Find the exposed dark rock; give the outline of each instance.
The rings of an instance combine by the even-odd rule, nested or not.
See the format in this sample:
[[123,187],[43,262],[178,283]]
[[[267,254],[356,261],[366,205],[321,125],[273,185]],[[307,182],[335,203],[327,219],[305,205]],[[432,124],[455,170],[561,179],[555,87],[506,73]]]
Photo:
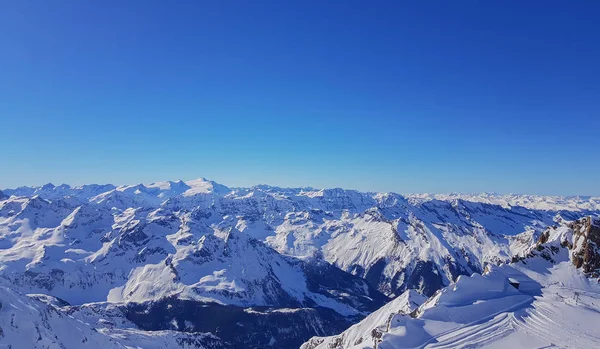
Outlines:
[[371,286],[375,287],[379,287],[379,285],[382,275],[382,273],[386,265],[386,261],[383,257],[376,262],[368,269],[364,278]]
[[332,297],[359,310],[367,312],[372,312],[378,309],[390,300],[374,287],[361,278],[345,272],[334,266],[326,262],[315,260],[307,263],[303,263],[302,267],[307,278],[307,284],[308,288],[311,292],[320,293],[328,297]]
[[600,277],[600,219],[592,217],[585,217],[568,223],[567,227],[571,230],[570,234],[563,237],[561,241],[549,241],[552,231],[558,228],[555,226],[550,227],[541,234],[535,246],[524,256],[513,256],[511,262],[513,263],[518,262],[527,263],[527,259],[535,256],[539,256],[553,263],[555,262],[554,257],[560,252],[561,248],[566,248],[569,252],[570,260],[576,268],[581,268],[583,272],[593,277]]
[[414,270],[411,274],[406,283],[406,289],[413,289],[417,290],[424,295],[429,296],[433,295],[437,290],[443,287],[442,272],[437,269],[435,264],[431,261],[418,261]]
[[573,263],[577,268],[581,268],[586,273],[596,277],[600,276],[600,219],[590,217],[586,217],[571,223],[569,227],[573,230],[573,239],[572,254],[571,258]]

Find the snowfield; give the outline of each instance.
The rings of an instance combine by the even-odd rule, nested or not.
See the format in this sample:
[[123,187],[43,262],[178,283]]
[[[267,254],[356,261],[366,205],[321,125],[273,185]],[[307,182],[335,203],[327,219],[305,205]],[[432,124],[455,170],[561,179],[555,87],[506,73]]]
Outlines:
[[[533,321],[555,321],[547,325],[568,328],[575,322],[563,324],[543,304],[549,300],[569,296],[569,285],[578,280],[580,303],[594,310],[594,284],[573,276],[594,271],[596,260],[590,257],[598,241],[582,233],[587,225],[567,226],[580,217],[600,215],[599,199],[591,197],[548,197],[513,195],[403,195],[392,193],[366,193],[341,189],[281,188],[263,185],[250,188],[232,188],[204,179],[121,186],[92,184],[76,187],[65,185],[3,189],[0,198],[0,277],[5,295],[0,312],[4,342],[17,347],[43,347],[47,344],[77,348],[75,337],[63,340],[62,328],[76,322],[89,343],[106,343],[107,348],[127,346],[147,348],[176,346],[240,348],[259,347],[296,348],[313,336],[322,336],[307,345],[347,347],[373,345],[372,330],[381,331],[381,347],[447,346],[494,345],[506,340],[529,338],[536,347]],[[538,270],[518,265],[533,255],[540,238],[551,241],[570,239],[570,248],[562,260]],[[14,327],[13,317],[33,320],[39,325]],[[523,282],[518,291],[505,282],[509,274]],[[21,331],[36,338],[31,345],[18,342]],[[595,340],[592,334],[581,334],[582,344]],[[579,264],[572,272],[566,266],[571,259]],[[564,346],[549,333],[545,340]],[[480,277],[487,265],[492,266],[492,272]],[[342,332],[355,323],[343,336],[328,337]]]

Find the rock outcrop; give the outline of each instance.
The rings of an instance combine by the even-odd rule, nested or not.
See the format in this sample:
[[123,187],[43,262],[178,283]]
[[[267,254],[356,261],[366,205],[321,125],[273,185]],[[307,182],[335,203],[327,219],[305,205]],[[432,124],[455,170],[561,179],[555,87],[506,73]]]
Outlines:
[[521,256],[517,256],[513,257],[512,262],[520,262],[527,263],[527,259],[538,256],[554,263],[560,253],[568,253],[568,257],[575,267],[582,270],[586,274],[591,277],[600,277],[600,217],[587,216],[570,222],[564,221],[558,222],[561,224],[549,227],[540,235],[535,245],[530,248],[529,252]]
[[571,255],[571,259],[574,265],[578,268],[582,268],[583,271],[591,276],[596,277],[600,276],[600,219],[592,217],[585,217],[569,224],[569,226],[573,231],[573,243]]

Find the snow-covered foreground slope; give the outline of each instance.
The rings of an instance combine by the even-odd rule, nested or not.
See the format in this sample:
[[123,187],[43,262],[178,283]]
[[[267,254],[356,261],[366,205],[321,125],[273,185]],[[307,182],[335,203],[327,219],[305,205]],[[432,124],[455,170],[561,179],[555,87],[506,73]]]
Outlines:
[[[539,243],[531,247],[527,255],[511,264],[488,267],[484,275],[461,276],[455,283],[441,290],[409,314],[399,308],[400,297],[337,336],[322,338],[316,337],[303,345],[302,349],[331,348],[429,348],[580,348],[597,347],[600,343],[600,332],[596,329],[600,318],[600,286],[594,273],[587,272],[573,260],[578,253],[577,241],[581,239],[576,228],[590,223],[589,219],[572,224],[549,229]],[[589,229],[584,238],[590,241],[594,233]],[[513,287],[516,280],[518,287]]]
[[[298,345],[314,335],[332,335],[341,331],[384,304],[388,297],[396,297],[411,289],[428,297],[460,276],[482,271],[486,263],[497,264],[525,256],[537,239],[548,226],[598,212],[597,200],[593,198],[554,198],[545,200],[545,206],[533,205],[515,206],[515,198],[494,197],[494,203],[459,198],[407,197],[392,193],[368,193],[339,189],[281,188],[266,186],[233,189],[204,179],[185,182],[180,181],[122,186],[105,185],[24,187],[4,190],[0,198],[0,276],[17,292],[47,294],[64,300],[77,309],[94,302],[101,315],[114,305],[136,328],[204,332],[227,336],[223,331],[239,333],[243,325],[246,335],[220,338],[231,346],[244,347],[244,338],[252,337],[252,345],[288,347]],[[171,309],[187,310],[182,315]]]

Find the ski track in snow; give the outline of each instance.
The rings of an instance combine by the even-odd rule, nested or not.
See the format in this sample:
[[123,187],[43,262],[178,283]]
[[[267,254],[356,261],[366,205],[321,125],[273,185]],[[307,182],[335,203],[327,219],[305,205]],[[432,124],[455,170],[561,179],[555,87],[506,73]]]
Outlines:
[[[564,348],[585,348],[591,344],[600,342],[600,333],[596,330],[590,334],[588,327],[580,326],[574,329],[574,324],[580,323],[581,319],[566,316],[568,312],[573,306],[566,303],[556,302],[551,302],[544,298],[535,301],[532,307],[523,310],[521,314],[513,317],[513,323],[516,329],[520,330],[544,340],[549,341],[552,345]],[[583,298],[590,301],[596,301],[595,306],[600,305],[600,294],[587,290],[580,290],[562,287],[558,288],[549,287],[549,289],[557,292],[548,297],[558,298],[562,298],[563,302],[566,300],[570,301],[575,299],[575,292],[579,293],[579,301]],[[600,312],[596,309],[583,308],[584,310],[578,309],[578,311],[590,312],[596,323],[600,317]],[[592,296],[586,296],[585,293]],[[567,294],[563,294],[566,290]]]
[[479,347],[488,342],[497,339],[506,335],[513,330],[512,322],[514,315],[509,313],[512,309],[519,308],[532,302],[528,299],[515,305],[475,321],[471,323],[454,328],[436,335],[416,348],[440,348]]
[[[511,323],[511,314],[502,313],[495,316],[488,320],[484,319],[478,322],[486,321],[485,323],[476,325],[475,324],[451,330],[446,333],[437,336],[424,345],[419,348],[457,348],[480,347],[486,343],[505,336],[513,330]],[[435,343],[430,343],[434,341],[435,339]]]

